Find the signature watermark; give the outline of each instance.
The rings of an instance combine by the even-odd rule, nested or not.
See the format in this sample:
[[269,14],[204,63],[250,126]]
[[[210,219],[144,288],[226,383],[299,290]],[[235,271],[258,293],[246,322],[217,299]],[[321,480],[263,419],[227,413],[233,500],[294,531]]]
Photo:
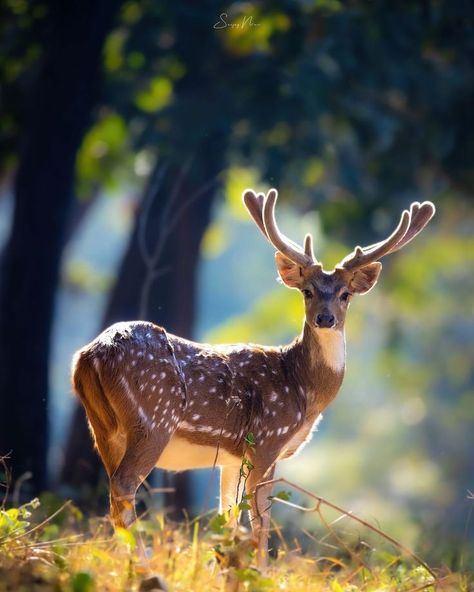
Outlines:
[[247,27],[256,27],[260,26],[260,23],[255,22],[253,15],[248,16],[244,16],[239,20],[230,21],[227,13],[222,13],[219,15],[219,19],[213,26],[214,29],[224,29],[228,28],[243,29]]

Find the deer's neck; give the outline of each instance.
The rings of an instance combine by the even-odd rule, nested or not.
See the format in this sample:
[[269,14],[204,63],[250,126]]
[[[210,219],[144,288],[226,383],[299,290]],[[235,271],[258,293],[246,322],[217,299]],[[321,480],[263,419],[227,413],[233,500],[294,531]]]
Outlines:
[[300,390],[306,397],[308,407],[319,413],[334,399],[342,383],[345,367],[345,338],[344,331],[329,329],[314,329],[305,324],[302,334],[287,350],[287,355],[291,366],[294,370],[294,378]]

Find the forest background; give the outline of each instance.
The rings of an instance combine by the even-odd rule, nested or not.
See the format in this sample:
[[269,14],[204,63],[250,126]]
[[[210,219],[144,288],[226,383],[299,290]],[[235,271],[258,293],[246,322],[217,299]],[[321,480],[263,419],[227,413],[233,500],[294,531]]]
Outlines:
[[[473,357],[474,168],[473,83],[474,5],[462,0],[434,0],[401,2],[317,0],[239,3],[85,0],[81,2],[5,0],[0,4],[0,454],[8,454],[14,479],[25,479],[21,489],[27,497],[47,489],[93,505],[104,496],[104,480],[82,414],[70,392],[69,367],[72,354],[112,321],[147,318],[182,336],[213,342],[251,341],[274,345],[291,340],[302,328],[301,298],[276,283],[273,254],[241,206],[241,191],[248,186],[263,190],[275,185],[281,193],[278,216],[285,233],[299,241],[308,230],[315,234],[317,256],[329,267],[358,243],[373,243],[392,229],[402,209],[415,200],[431,199],[438,208],[434,222],[413,245],[386,260],[378,289],[353,303],[347,323],[348,359],[346,382],[310,446],[297,458],[280,466],[280,474],[377,522],[431,560],[466,566],[473,561],[474,388]],[[216,505],[215,496],[203,494],[218,481],[212,472],[165,476],[177,493],[156,503],[194,512]]]

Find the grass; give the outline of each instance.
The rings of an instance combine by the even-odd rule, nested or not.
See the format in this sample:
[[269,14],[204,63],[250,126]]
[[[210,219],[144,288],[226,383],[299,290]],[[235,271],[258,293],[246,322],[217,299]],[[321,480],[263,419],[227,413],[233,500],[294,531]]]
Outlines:
[[[277,526],[274,530],[279,550],[264,574],[255,569],[255,546],[251,534],[243,528],[229,528],[226,515],[202,518],[179,525],[168,523],[161,513],[149,513],[146,519],[139,520],[130,530],[119,529],[114,533],[107,518],[85,518],[72,503],[67,502],[53,512],[50,499],[43,504],[35,500],[21,507],[0,510],[0,591],[30,592],[108,592],[161,589],[153,586],[153,576],[159,576],[170,591],[239,592],[243,591],[336,592],[414,592],[419,590],[468,592],[474,583],[467,575],[434,570],[383,533],[362,522],[359,526],[367,532],[354,534],[340,527],[341,517],[329,520],[321,515],[323,523],[321,533],[313,535],[320,551],[303,553],[298,542],[288,543]],[[289,504],[288,495],[282,495],[274,500]],[[322,512],[323,502],[313,511]],[[345,519],[354,518],[347,512]]]

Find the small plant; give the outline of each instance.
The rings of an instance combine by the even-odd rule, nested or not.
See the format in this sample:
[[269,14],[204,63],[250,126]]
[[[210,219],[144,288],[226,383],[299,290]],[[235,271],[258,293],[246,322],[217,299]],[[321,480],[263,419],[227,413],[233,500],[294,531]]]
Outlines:
[[237,506],[239,511],[249,510],[252,508],[248,502],[253,498],[253,493],[246,493],[246,484],[251,472],[254,468],[254,465],[248,457],[247,452],[249,451],[253,454],[255,454],[256,448],[256,443],[254,435],[252,432],[248,432],[244,438],[245,446],[244,454],[241,462],[239,480],[236,494],[237,496],[242,484],[242,495],[240,501],[237,498]]
[[39,500],[36,498],[17,508],[4,509],[0,510],[0,544],[3,544],[19,537],[25,534],[30,525],[29,519],[32,515],[31,511],[37,509],[40,504]]

